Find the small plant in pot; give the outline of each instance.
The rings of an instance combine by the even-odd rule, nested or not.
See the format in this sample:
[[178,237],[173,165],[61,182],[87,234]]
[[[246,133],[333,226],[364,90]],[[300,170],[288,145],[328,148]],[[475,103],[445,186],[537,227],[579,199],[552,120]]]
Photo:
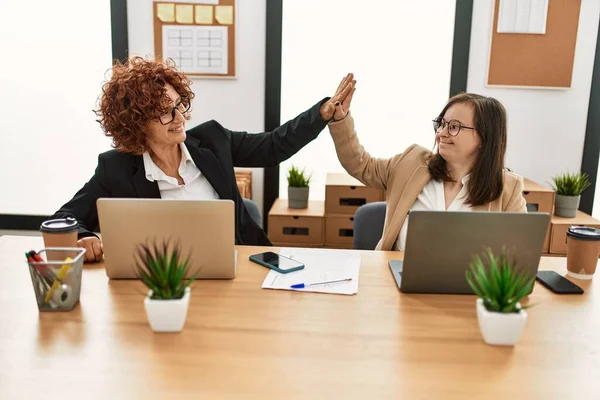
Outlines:
[[519,340],[526,324],[527,314],[524,307],[520,304],[521,300],[531,292],[535,278],[529,276],[524,272],[520,272],[505,250],[497,257],[489,248],[482,256],[475,256],[466,273],[466,278],[468,283],[478,297],[476,304],[477,315],[479,327],[485,342],[491,345],[515,345]]
[[179,245],[170,246],[170,240],[166,240],[161,244],[154,243],[148,244],[144,243],[137,246],[136,271],[139,278],[150,291],[144,301],[145,308],[148,320],[153,331],[158,332],[178,332],[182,330],[185,323],[190,297],[190,285],[197,276],[197,272],[187,280],[185,278],[190,269],[189,258],[183,259]]
[[292,166],[288,173],[288,207],[295,209],[303,209],[308,207],[309,187],[311,176],[306,177],[304,170],[301,171],[294,166]]
[[552,178],[553,182],[553,187],[556,192],[555,209],[554,214],[558,216],[570,218],[576,217],[576,213],[580,202],[581,193],[589,187],[591,183],[587,174],[578,172],[571,174],[567,173],[558,175]]

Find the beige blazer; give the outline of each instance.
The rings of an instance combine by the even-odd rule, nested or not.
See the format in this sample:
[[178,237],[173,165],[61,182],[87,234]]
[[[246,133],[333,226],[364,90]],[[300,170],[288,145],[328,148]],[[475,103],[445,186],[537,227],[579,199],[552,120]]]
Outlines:
[[[373,157],[361,146],[357,137],[352,116],[348,115],[344,120],[330,123],[328,127],[333,138],[339,160],[348,173],[366,185],[372,187],[382,189],[386,192],[386,214],[383,235],[375,250],[392,250],[408,212],[425,186],[431,179],[427,164],[432,152],[418,145],[412,145],[402,153],[388,159],[381,159]],[[500,197],[492,202],[479,206],[473,207],[473,211],[501,211],[526,212],[526,202],[523,196],[523,178],[505,169],[504,174],[504,188]]]

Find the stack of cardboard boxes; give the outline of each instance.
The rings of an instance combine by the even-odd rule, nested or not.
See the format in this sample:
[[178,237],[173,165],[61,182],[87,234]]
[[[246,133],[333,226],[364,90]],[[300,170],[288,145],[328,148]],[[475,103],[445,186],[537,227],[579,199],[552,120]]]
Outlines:
[[[345,174],[327,174],[325,201],[310,201],[307,209],[288,209],[287,200],[277,199],[269,212],[268,221],[268,236],[275,246],[286,247],[292,246],[338,248],[353,248],[353,224],[355,211],[364,204],[385,200],[382,190],[366,187],[355,179]],[[579,210],[576,218],[563,218],[553,215],[555,191],[525,178],[523,194],[526,200],[528,211],[546,212],[552,216],[544,242],[543,253],[552,255],[565,256],[567,251],[566,240],[566,230],[573,225],[583,225],[600,228],[600,222]]]
[[383,200],[383,191],[365,186],[354,178],[346,174],[327,174],[325,200],[325,247],[338,248],[352,248],[353,242],[353,228],[354,214],[359,207],[365,204]]
[[345,174],[328,174],[326,181],[326,195],[325,201],[309,201],[308,209],[289,209],[287,200],[276,199],[268,215],[268,237],[275,246],[325,247],[330,248],[352,248],[353,242],[353,221],[356,210],[363,204],[383,200],[383,191],[366,187],[355,179]]

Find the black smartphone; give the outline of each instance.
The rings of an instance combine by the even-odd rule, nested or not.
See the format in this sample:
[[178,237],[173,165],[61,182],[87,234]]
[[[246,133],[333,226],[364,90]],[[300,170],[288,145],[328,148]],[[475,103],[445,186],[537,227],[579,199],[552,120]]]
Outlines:
[[543,285],[555,293],[560,294],[583,294],[584,290],[566,278],[553,271],[538,271],[537,276],[537,280]]
[[248,258],[252,261],[281,273],[287,273],[303,269],[304,265],[302,263],[287,257],[282,256],[273,252],[266,252],[252,255]]

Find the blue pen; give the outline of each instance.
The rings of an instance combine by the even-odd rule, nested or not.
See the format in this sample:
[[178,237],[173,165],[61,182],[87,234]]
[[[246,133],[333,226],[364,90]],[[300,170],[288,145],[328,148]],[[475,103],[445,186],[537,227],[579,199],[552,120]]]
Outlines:
[[325,284],[341,282],[347,281],[351,281],[353,279],[351,278],[345,278],[347,279],[342,279],[338,280],[328,281],[313,283],[303,283],[291,285],[290,288],[295,289],[301,289],[305,288],[309,286]]

